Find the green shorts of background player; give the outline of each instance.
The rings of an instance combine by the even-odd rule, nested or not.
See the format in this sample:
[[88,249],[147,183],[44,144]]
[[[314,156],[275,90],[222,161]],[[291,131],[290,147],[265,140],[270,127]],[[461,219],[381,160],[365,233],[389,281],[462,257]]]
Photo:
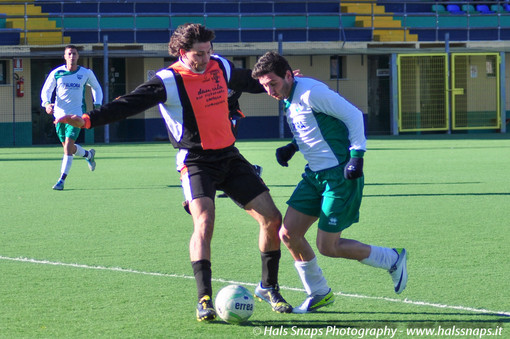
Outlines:
[[78,144],[75,143],[80,133],[81,129],[64,123],[57,123],[55,126],[57,135],[63,147],[64,153],[61,165],[61,174],[57,182],[53,187],[54,190],[63,190],[64,188],[65,181],[71,168],[72,163],[74,156],[79,156],[85,158],[87,161],[88,166],[91,171],[94,171],[96,166],[95,157],[95,149],[86,150]]

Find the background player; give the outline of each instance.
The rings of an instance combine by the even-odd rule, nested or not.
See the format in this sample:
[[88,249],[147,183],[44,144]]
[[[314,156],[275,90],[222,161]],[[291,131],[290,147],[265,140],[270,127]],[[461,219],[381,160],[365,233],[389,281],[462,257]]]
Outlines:
[[[81,116],[86,110],[85,100],[84,96],[85,90],[85,86],[90,86],[93,98],[94,107],[99,107],[103,99],[103,92],[93,72],[89,69],[78,65],[79,54],[76,46],[72,45],[65,46],[64,57],[66,64],[52,70],[46,80],[41,91],[41,97],[42,105],[45,109],[47,114],[54,114],[55,121],[66,115],[74,115]],[[64,123],[56,123],[56,132],[62,144],[64,153],[61,166],[61,175],[57,182],[53,187],[54,190],[63,190],[65,181],[71,168],[74,155],[86,158],[90,170],[94,171],[96,165],[95,160],[95,149],[85,150],[79,145],[75,143],[80,133],[80,129]],[[55,103],[51,103],[52,95],[56,89]]]

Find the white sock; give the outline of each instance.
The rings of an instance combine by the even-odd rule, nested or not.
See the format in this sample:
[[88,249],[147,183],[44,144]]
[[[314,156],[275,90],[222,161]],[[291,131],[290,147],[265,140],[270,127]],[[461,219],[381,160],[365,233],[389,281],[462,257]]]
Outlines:
[[69,172],[72,164],[73,158],[72,154],[71,156],[69,156],[64,154],[62,161],[61,168],[61,174],[63,174],[67,175]]
[[81,145],[75,144],[76,148],[76,151],[74,155],[82,157],[84,157],[86,152],[85,149],[80,146]]
[[369,257],[365,259],[361,260],[361,263],[374,267],[381,268],[388,270],[390,269],[392,265],[396,262],[398,258],[398,254],[394,250],[390,248],[374,246],[370,245],[371,251]]
[[312,260],[308,261],[295,261],[294,265],[300,277],[306,292],[308,295],[325,294],[329,292],[329,287],[320,267],[317,262],[317,258],[315,256]]

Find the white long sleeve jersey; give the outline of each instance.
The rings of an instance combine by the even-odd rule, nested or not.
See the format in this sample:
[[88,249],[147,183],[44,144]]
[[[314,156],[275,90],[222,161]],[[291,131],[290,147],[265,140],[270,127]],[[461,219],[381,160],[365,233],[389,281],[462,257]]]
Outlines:
[[88,110],[86,110],[85,93],[86,85],[90,86],[93,98],[94,105],[101,105],[103,100],[103,93],[101,87],[94,74],[91,70],[81,66],[75,71],[71,72],[67,70],[66,65],[62,65],[51,71],[46,80],[41,91],[41,103],[44,108],[51,101],[53,92],[56,88],[56,95],[54,109],[54,117],[57,119],[65,115],[76,115],[80,116]]
[[318,171],[346,164],[350,157],[350,150],[366,151],[366,139],[364,133],[363,115],[360,110],[337,93],[333,91],[323,83],[310,78],[299,77],[295,78],[295,82],[289,98],[285,100],[285,111],[288,123],[300,151],[304,156],[311,170]]

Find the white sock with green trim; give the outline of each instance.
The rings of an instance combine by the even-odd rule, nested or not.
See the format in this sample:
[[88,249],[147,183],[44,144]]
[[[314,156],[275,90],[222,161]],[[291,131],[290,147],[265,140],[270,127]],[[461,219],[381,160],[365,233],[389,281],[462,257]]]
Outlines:
[[388,270],[390,269],[392,265],[396,262],[398,258],[398,254],[394,250],[390,248],[374,246],[370,245],[371,251],[369,257],[360,261],[362,263],[373,267],[382,268]]
[[330,289],[320,267],[317,262],[317,258],[315,256],[312,260],[308,261],[295,261],[294,264],[297,271],[300,277],[306,292],[309,295],[320,295],[328,293],[329,289]]

